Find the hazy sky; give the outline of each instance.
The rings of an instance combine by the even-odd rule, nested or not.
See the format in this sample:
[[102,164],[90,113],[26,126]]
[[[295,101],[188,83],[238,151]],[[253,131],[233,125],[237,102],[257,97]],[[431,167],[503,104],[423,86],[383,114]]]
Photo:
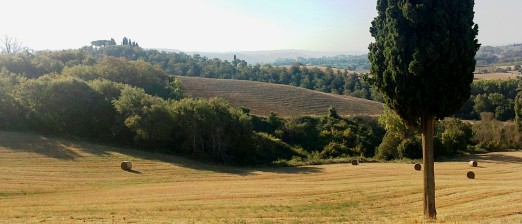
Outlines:
[[[119,44],[125,35],[146,48],[162,48],[179,49],[185,51],[235,51],[293,49],[323,51],[367,51],[367,46],[373,40],[368,32],[371,20],[376,16],[376,0],[144,0],[140,1],[126,0],[14,0],[2,2],[0,17],[0,36],[8,35],[16,38],[28,47],[36,50],[78,48],[89,44],[93,40],[114,38]],[[496,45],[522,43],[522,12],[522,0],[476,0],[475,13],[475,22],[479,24],[479,41],[485,45]]]

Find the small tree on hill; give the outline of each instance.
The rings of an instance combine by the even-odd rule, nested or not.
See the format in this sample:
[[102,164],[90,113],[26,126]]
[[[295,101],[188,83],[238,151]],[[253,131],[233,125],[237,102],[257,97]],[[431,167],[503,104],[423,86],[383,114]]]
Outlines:
[[377,0],[377,6],[378,16],[373,20],[370,31],[375,40],[369,47],[369,57],[371,64],[369,81],[382,93],[387,106],[396,111],[399,116],[410,126],[421,125],[424,171],[424,212],[426,219],[436,219],[435,200],[434,159],[433,145],[434,127],[434,118],[448,116],[457,111],[468,99],[470,95],[470,87],[476,62],[474,57],[480,45],[476,39],[478,32],[478,27],[473,21],[474,14],[473,9],[475,0]]

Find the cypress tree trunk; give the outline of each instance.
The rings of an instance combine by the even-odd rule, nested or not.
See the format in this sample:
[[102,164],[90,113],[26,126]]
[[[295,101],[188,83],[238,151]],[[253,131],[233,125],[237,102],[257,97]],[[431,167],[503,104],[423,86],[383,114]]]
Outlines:
[[423,156],[424,176],[424,199],[423,203],[424,207],[424,215],[427,220],[436,220],[435,197],[435,188],[434,165],[434,152],[433,147],[434,125],[434,115],[424,115],[421,117],[422,139]]

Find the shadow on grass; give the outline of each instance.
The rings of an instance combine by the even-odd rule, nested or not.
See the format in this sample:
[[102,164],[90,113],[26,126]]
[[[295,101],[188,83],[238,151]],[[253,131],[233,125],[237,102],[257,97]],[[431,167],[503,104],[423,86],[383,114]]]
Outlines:
[[138,174],[142,174],[142,172],[140,171],[134,170],[130,169],[132,170],[124,170],[130,173]]
[[[273,167],[269,166],[253,167],[242,167],[230,166],[214,163],[193,160],[182,155],[156,151],[148,151],[145,149],[138,149],[127,147],[121,147],[87,143],[82,141],[65,139],[54,137],[49,137],[39,134],[0,131],[0,147],[14,151],[36,153],[44,156],[61,160],[75,160],[80,158],[87,154],[98,156],[109,156],[113,152],[119,153],[128,156],[147,160],[163,162],[190,169],[208,171],[219,173],[224,173],[243,176],[250,175],[255,175],[255,172],[264,172],[290,174],[317,173],[322,171],[320,168],[312,167]],[[141,171],[130,170],[129,172],[141,175]]]
[[[156,152],[149,155],[155,154],[161,156],[158,161],[169,163],[173,165],[195,170],[199,170],[208,171],[219,173],[224,173],[242,176],[252,175],[256,175],[256,172],[281,173],[279,174],[296,174],[317,173],[321,172],[322,169],[315,167],[279,167],[264,165],[254,167],[250,166],[232,166],[209,162],[204,162],[191,159],[187,158],[183,155],[177,155],[169,153],[160,153]],[[151,157],[145,157],[146,159],[153,160],[158,160],[158,157],[153,156]],[[129,153],[129,150],[124,153]]]
[[506,154],[498,153],[489,153],[485,154],[475,155],[477,160],[484,160],[491,161],[497,163],[522,163],[522,157],[519,157]]
[[494,163],[522,163],[522,157],[518,156],[509,155],[509,152],[515,152],[513,151],[510,151],[506,152],[493,152],[481,153],[465,155],[454,157],[438,159],[437,161],[440,162],[460,162],[467,161],[465,162],[474,161],[478,161],[478,167],[481,168],[486,168],[482,166],[481,165],[481,161],[488,161]]
[[0,131],[0,146],[10,150],[24,152],[29,152],[39,154],[45,156],[62,160],[74,160],[82,156],[78,151],[85,149],[89,149],[88,152],[92,154],[99,155],[108,154],[98,148],[102,147],[91,144],[79,142],[72,140],[67,140],[51,137],[46,137],[42,135],[29,133],[11,132]]

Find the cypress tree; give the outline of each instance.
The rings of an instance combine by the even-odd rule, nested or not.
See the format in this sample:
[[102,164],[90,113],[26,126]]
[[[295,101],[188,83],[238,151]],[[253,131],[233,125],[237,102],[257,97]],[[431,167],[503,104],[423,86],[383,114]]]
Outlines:
[[470,97],[470,87],[476,62],[474,57],[480,46],[477,41],[478,27],[473,21],[474,15],[474,0],[377,0],[377,7],[378,15],[372,22],[370,32],[375,41],[369,45],[369,59],[371,64],[369,81],[383,94],[385,103],[392,109],[410,126],[420,126],[422,131],[422,143],[424,170],[424,214],[427,219],[436,219],[434,167],[433,149],[434,119],[449,116],[458,110]]

